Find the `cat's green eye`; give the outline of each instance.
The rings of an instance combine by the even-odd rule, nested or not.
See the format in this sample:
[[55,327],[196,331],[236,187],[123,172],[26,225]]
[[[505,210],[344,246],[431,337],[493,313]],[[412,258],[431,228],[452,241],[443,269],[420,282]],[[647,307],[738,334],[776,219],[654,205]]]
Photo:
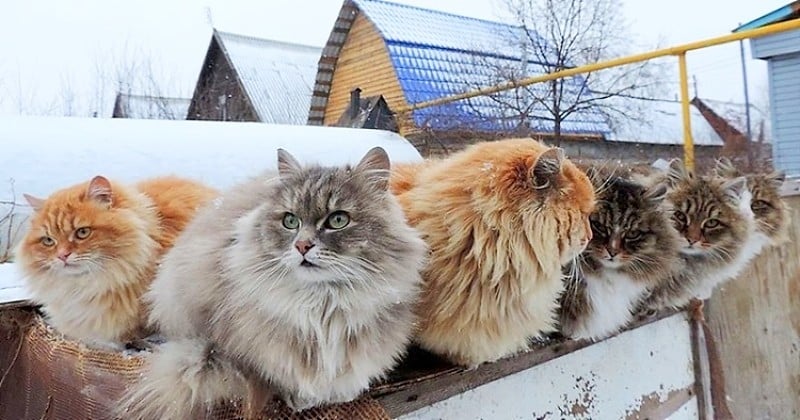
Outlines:
[[678,210],[677,210],[673,212],[673,218],[677,221],[682,224],[686,224],[687,218],[686,220],[686,215],[682,212]]
[[754,211],[762,211],[772,206],[770,204],[763,200],[754,200],[751,205],[751,209]]
[[92,231],[90,227],[81,227],[75,231],[75,237],[78,239],[84,239],[88,238]]
[[55,245],[55,240],[52,238],[48,236],[43,236],[40,241],[43,246],[47,247],[51,247]]
[[643,232],[638,230],[634,230],[626,233],[625,238],[627,240],[632,241],[639,240],[643,236]]
[[719,220],[715,219],[708,219],[710,220],[705,221],[703,225],[704,228],[708,229],[712,229],[716,228],[720,226],[720,224]]
[[298,217],[291,213],[286,213],[283,218],[282,223],[285,228],[292,230],[299,228],[301,223]]
[[342,229],[347,226],[350,222],[350,217],[346,212],[342,211],[338,211],[331,214],[327,219],[325,223],[325,226],[330,229],[337,230]]
[[590,220],[590,225],[592,230],[596,233],[600,234],[604,234],[605,232],[603,227],[601,223],[593,220]]

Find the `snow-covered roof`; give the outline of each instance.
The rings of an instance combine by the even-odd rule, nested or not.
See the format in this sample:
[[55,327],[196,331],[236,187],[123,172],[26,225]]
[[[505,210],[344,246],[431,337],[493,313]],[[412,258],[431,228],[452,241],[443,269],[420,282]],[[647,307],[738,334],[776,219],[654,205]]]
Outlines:
[[239,77],[244,89],[255,109],[261,122],[280,124],[306,124],[317,70],[317,65],[322,51],[322,47],[317,47],[263,39],[219,31],[215,31],[215,35]]
[[[539,67],[527,62],[520,44],[526,37],[520,27],[379,0],[355,0],[345,3],[336,26],[330,36],[327,50],[336,58],[344,31],[348,31],[349,27],[342,27],[340,23],[352,18],[345,11],[354,6],[374,24],[384,41],[407,103],[412,104],[440,98],[494,84],[502,79],[501,75],[510,68],[518,77],[536,75]],[[413,111],[413,118],[416,126],[442,130],[458,128],[486,131],[506,131],[520,124],[519,111],[497,105],[496,98],[506,103],[515,103],[519,99],[516,92],[503,92],[493,98],[483,97]],[[575,113],[562,123],[562,132],[566,134],[589,135],[602,135],[611,131],[602,115],[592,109]],[[533,109],[525,114],[532,116],[528,122],[535,131],[553,132],[552,123],[541,118],[550,115],[531,97],[522,100]],[[329,68],[322,62],[318,79],[319,107],[323,108],[326,101]],[[568,78],[567,95],[590,95],[582,77]],[[321,116],[312,113],[312,120],[320,123]],[[535,89],[547,89],[546,85],[537,85]]]
[[113,116],[121,118],[152,119],[158,119],[181,120],[186,118],[191,99],[189,98],[176,98],[155,96],[118,93],[115,103]]
[[[683,125],[681,109],[681,103],[676,100],[645,100],[625,99],[632,108],[637,108],[642,111],[637,117],[626,120],[613,127],[607,140],[640,143],[663,144],[683,144]],[[691,126],[694,145],[703,146],[721,146],[725,143],[696,107],[690,105]],[[743,133],[746,133],[745,114],[745,105],[743,104],[704,99],[702,100],[719,115],[724,118]],[[757,140],[760,121],[765,121],[766,141],[769,141],[768,128],[769,119],[764,112],[751,104],[751,124],[753,132],[753,139]],[[637,102],[632,105],[630,101]]]

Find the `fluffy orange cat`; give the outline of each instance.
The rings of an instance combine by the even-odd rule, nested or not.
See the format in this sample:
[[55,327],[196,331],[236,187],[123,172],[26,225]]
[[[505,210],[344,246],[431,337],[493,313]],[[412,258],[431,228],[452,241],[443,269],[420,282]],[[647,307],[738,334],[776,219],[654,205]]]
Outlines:
[[19,246],[17,255],[34,302],[42,305],[51,325],[68,337],[84,341],[93,346],[119,348],[128,341],[142,338],[147,332],[144,328],[147,316],[140,299],[152,280],[161,255],[172,246],[177,236],[194,216],[197,209],[217,196],[215,190],[193,181],[174,177],[155,178],[130,186],[112,182],[101,176],[95,176],[92,180],[57,191],[46,199],[24,195],[35,211],[29,230]]
[[445,159],[428,161],[417,165],[399,165],[393,172],[391,183],[392,192],[397,194],[409,223],[420,231],[431,249],[430,261],[423,274],[425,283],[420,309],[420,323],[417,340],[421,347],[446,357],[457,364],[473,366],[507,356],[527,348],[529,338],[554,330],[554,318],[558,297],[563,289],[561,266],[576,257],[591,239],[591,230],[588,218],[595,204],[594,189],[586,175],[565,158],[562,151],[529,139],[513,139],[474,145]]

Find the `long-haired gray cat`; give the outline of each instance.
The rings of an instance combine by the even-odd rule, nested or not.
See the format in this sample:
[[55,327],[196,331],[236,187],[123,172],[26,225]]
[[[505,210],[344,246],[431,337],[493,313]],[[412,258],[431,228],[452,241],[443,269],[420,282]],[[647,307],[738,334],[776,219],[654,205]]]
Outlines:
[[356,167],[303,166],[286,151],[278,150],[278,172],[261,175],[230,190],[220,201],[201,212],[166,257],[147,297],[152,304],[151,322],[158,325],[169,341],[153,354],[140,381],[129,392],[123,405],[124,418],[195,418],[220,400],[244,396],[265,386],[280,393],[291,408],[299,410],[318,405],[353,400],[394,365],[409,343],[415,320],[413,312],[418,296],[427,247],[417,232],[406,224],[402,211],[388,189],[390,162],[383,148],[373,148]]

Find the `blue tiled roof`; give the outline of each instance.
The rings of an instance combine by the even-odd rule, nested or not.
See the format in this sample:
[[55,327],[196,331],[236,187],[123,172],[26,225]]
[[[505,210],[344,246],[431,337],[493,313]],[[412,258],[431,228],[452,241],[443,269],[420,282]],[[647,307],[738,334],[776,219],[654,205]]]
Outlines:
[[[401,87],[409,104],[440,98],[500,82],[497,69],[513,69],[515,74],[533,75],[533,71],[522,72],[524,49],[515,47],[523,42],[525,35],[521,28],[496,22],[471,18],[378,0],[355,0],[356,5],[375,25],[385,41]],[[507,103],[518,101],[515,92],[509,91],[490,97],[482,97],[414,111],[413,117],[417,126],[438,129],[464,128],[491,131],[507,131],[519,125],[519,113],[511,112],[508,107],[498,106],[498,100]],[[590,110],[575,113],[562,122],[562,133],[606,135],[612,131],[603,116]],[[552,122],[545,119],[550,115],[541,104],[534,104],[529,100],[524,104],[531,109],[527,114],[535,117],[528,122],[535,131],[553,132]],[[591,95],[580,76],[567,80],[567,95]],[[534,89],[548,89],[546,84],[534,85]],[[535,65],[529,63],[528,68],[535,69]]]

